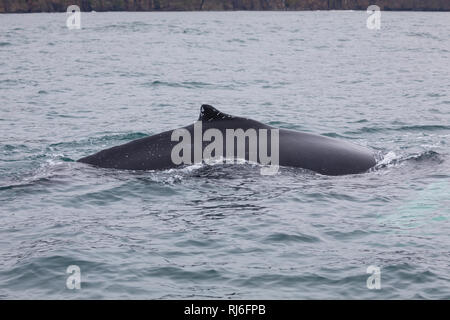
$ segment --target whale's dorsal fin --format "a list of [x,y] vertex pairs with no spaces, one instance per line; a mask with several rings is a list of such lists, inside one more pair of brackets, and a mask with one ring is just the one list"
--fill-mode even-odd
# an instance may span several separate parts
[[210,105],[204,104],[203,104],[200,109],[199,121],[204,121],[225,120],[229,120],[234,118],[233,116],[223,113],[218,110]]

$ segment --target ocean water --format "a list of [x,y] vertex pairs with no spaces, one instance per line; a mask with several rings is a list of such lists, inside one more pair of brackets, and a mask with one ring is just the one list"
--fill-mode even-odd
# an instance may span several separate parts
[[[382,12],[380,31],[366,28],[367,12],[326,12],[91,13],[81,13],[81,30],[68,30],[65,14],[0,15],[0,299],[133,299],[400,299],[450,299],[450,39],[450,13]],[[254,164],[199,166],[156,172],[131,172],[94,168],[74,161],[99,150],[195,122],[202,103],[210,104],[227,113],[249,117],[274,126],[332,136],[370,147],[377,154],[378,166],[364,174],[332,177],[292,168],[282,168],[276,176],[263,176]],[[81,289],[68,289],[68,266],[78,265],[81,275]],[[380,267],[380,289],[368,289],[369,266]]]

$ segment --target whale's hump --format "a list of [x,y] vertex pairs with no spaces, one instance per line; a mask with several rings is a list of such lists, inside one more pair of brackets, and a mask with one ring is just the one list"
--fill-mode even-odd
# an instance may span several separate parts
[[234,116],[223,113],[218,110],[210,105],[204,104],[203,104],[200,109],[199,121],[207,121],[224,120],[228,120],[236,118]]

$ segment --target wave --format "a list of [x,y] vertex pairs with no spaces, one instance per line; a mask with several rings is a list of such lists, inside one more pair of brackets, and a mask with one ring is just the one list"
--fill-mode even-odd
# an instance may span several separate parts
[[450,126],[446,125],[410,125],[412,126],[391,127],[393,128],[383,127],[363,127],[355,131],[348,131],[344,133],[346,134],[351,134],[372,133],[390,131],[433,131],[446,130],[450,130]]
[[145,82],[141,83],[142,86],[147,87],[155,88],[162,87],[181,88],[188,89],[216,89],[235,90],[239,90],[247,84],[241,82],[235,81],[231,84],[207,83],[206,82],[192,81],[173,82],[156,80],[155,81]]
[[[54,182],[53,178],[57,178],[66,175],[61,172],[65,169],[64,164],[71,163],[75,160],[68,158],[61,154],[53,154],[50,159],[48,159],[43,163],[36,169],[26,172],[19,174],[8,179],[3,180],[0,186],[0,191],[3,190],[32,186],[38,184],[45,184],[49,183]],[[68,172],[66,176],[69,176]]]
[[265,238],[265,242],[272,243],[283,243],[283,244],[291,242],[310,243],[320,242],[321,241],[318,237],[311,235],[302,233],[292,234],[283,233],[279,232],[280,233],[275,233],[270,235]]
[[429,39],[437,40],[441,40],[440,38],[428,32],[407,32],[406,35],[410,37],[415,37]]
[[191,89],[202,88],[215,87],[213,84],[201,82],[194,81],[174,82],[169,82],[156,80],[156,81],[151,82],[147,82],[143,84],[144,86],[157,87],[162,86],[178,88],[186,88]]
[[431,161],[435,162],[440,163],[444,161],[440,153],[430,150],[422,152],[408,155],[397,155],[395,152],[391,151],[384,155],[379,154],[375,157],[377,157],[377,164],[370,171],[378,170],[384,168],[388,168],[397,166],[404,163],[411,162],[424,162]]
[[158,25],[146,23],[141,21],[135,21],[131,22],[127,22],[115,24],[109,24],[96,27],[92,29],[97,32],[119,31],[125,31],[130,32],[142,31],[146,29],[150,29],[154,27],[158,27]]

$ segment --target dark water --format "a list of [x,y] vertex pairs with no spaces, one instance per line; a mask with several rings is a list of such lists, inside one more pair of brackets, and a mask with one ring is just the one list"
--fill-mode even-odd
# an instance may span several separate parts
[[[0,298],[250,298],[254,299],[343,298],[450,298],[450,154],[450,13],[382,13],[382,30],[366,29],[366,12],[239,12],[225,13],[82,13],[82,30],[67,30],[65,14],[0,15]],[[188,124],[197,119],[201,103],[209,103],[228,113],[250,117],[270,125],[338,137],[375,149],[380,162],[370,173],[332,178],[293,168],[282,168],[277,176],[261,176],[259,168],[249,164],[200,166],[161,172],[126,172],[93,168],[73,161],[104,148]],[[81,290],[66,289],[67,266],[76,264],[81,270]],[[381,268],[381,290],[368,290],[366,268],[372,265]]]

